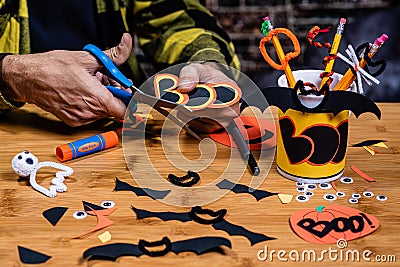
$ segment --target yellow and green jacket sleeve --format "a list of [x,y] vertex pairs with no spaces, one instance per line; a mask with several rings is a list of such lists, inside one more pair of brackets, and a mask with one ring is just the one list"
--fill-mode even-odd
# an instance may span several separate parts
[[[151,60],[157,70],[174,64],[192,61],[216,61],[240,69],[240,64],[232,43],[228,35],[220,26],[213,15],[197,0],[156,0],[152,1],[142,0],[94,0],[97,11],[97,25],[102,48],[106,49],[118,44],[123,32],[129,32],[137,37],[140,45],[147,58]],[[0,0],[0,53],[26,54],[31,52],[29,30],[29,11],[27,7],[27,0]],[[140,85],[146,78],[138,63],[137,57],[132,53],[123,72],[134,81],[136,85]]]

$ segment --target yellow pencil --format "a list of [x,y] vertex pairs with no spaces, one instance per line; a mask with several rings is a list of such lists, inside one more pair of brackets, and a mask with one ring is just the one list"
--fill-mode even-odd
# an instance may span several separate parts
[[[346,23],[346,19],[342,18],[341,17],[339,24],[337,28],[337,31],[335,35],[334,40],[329,53],[332,55],[336,55],[338,50],[341,38],[344,30],[344,26]],[[334,63],[334,59],[331,59],[327,64],[325,68],[325,72],[329,73],[332,71]],[[320,87],[321,88],[327,81],[329,77],[324,77],[322,80]]]
[[[275,34],[272,38],[272,42],[275,49],[277,53],[279,59],[282,64],[285,60],[285,54],[278,38]],[[287,80],[289,87],[294,88],[296,82],[290,67],[289,64],[287,64],[285,69],[284,70]],[[270,30],[274,29],[273,28],[273,27],[269,18],[269,17],[264,18],[267,19],[270,23]]]
[[[337,84],[334,89],[335,90],[347,90],[355,80],[356,78],[351,68],[349,68],[342,78]],[[387,34],[382,34],[381,37],[377,38],[371,46],[370,50],[367,56],[370,58],[372,58],[378,50],[388,38]],[[367,63],[363,56],[359,63],[359,67],[363,68],[365,67]]]

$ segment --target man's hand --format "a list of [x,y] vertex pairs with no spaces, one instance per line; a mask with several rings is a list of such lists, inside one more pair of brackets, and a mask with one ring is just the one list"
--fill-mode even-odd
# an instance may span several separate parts
[[[9,55],[4,58],[2,70],[4,80],[10,87],[2,92],[5,97],[16,102],[27,102],[32,103],[53,114],[70,126],[79,126],[104,117],[114,117],[118,119],[124,119],[126,107],[122,101],[114,97],[104,86],[115,83],[99,72],[102,67],[94,57],[85,51],[74,51],[56,50],[50,52],[26,55]],[[110,49],[105,52],[117,66],[126,61],[132,49],[132,37],[127,33],[123,35],[119,45]]]
[[[186,121],[190,120],[189,125],[198,131],[208,133],[216,131],[222,128],[226,128],[233,119],[237,117],[240,112],[239,109],[239,102],[225,108],[208,108],[201,110],[195,111],[189,115],[190,114],[179,113],[178,115],[182,120]],[[233,84],[237,84],[224,74],[218,67],[217,63],[211,62],[206,62],[201,64],[197,63],[194,63],[184,67],[180,72],[178,90],[183,93],[187,93],[193,90],[198,83],[218,83],[227,82]]]

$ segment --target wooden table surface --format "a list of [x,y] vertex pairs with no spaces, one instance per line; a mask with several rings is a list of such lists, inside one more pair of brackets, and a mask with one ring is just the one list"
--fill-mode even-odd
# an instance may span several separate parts
[[[319,266],[323,264],[329,266],[376,266],[375,255],[391,260],[393,254],[400,262],[400,216],[397,210],[400,203],[399,193],[400,147],[400,103],[379,103],[383,117],[380,121],[370,114],[363,114],[358,118],[350,117],[349,144],[369,139],[384,139],[389,148],[377,148],[378,154],[372,155],[362,148],[349,147],[344,175],[354,177],[354,184],[344,184],[336,182],[337,188],[347,194],[368,190],[388,196],[386,203],[363,197],[358,204],[350,204],[347,197],[331,202],[335,204],[354,207],[377,217],[381,226],[372,234],[349,242],[346,249],[357,250],[361,253],[366,250],[372,251],[371,262],[350,262],[330,260],[327,254],[322,262],[294,262],[288,258],[289,251],[315,250],[318,256],[323,250],[338,249],[336,245],[317,245],[306,242],[293,233],[288,223],[290,215],[298,210],[331,204],[321,197],[326,190],[317,189],[309,202],[300,203],[293,199],[290,204],[282,204],[276,195],[258,201],[249,194],[235,194],[231,192],[203,207],[214,209],[228,209],[226,220],[256,232],[277,238],[251,246],[247,239],[241,236],[230,236],[226,233],[194,222],[162,221],[156,218],[137,220],[130,206],[153,211],[188,212],[188,207],[175,206],[143,196],[137,196],[127,191],[114,191],[115,177],[132,185],[138,185],[127,168],[121,138],[118,147],[63,163],[74,169],[74,174],[66,179],[67,192],[60,193],[54,198],[49,198],[33,190],[26,179],[18,178],[11,168],[11,159],[18,153],[27,149],[37,156],[40,161],[56,161],[55,146],[110,130],[116,130],[119,126],[106,119],[83,127],[75,128],[68,127],[40,109],[30,105],[0,117],[1,152],[0,157],[0,257],[2,266],[24,266],[19,259],[17,246],[22,246],[52,256],[43,266],[201,266]],[[113,237],[107,244],[121,242],[135,244],[141,239],[156,241],[167,235],[172,242],[202,236],[218,236],[228,238],[232,244],[232,249],[223,248],[224,253],[212,252],[199,255],[189,252],[175,254],[171,252],[161,257],[120,257],[117,262],[98,260],[86,261],[81,256],[87,248],[101,245],[98,235],[108,230]],[[117,210],[107,218],[113,221],[113,225],[80,239],[70,239],[97,224],[94,215],[78,221],[72,216],[75,211],[82,210],[82,200],[98,205],[105,200],[115,201]],[[267,177],[259,189],[288,194],[298,195],[295,184],[279,175],[274,162]],[[209,168],[200,172],[202,184],[212,181],[225,167],[230,149],[217,143],[218,155]],[[166,158],[159,154],[159,140],[146,143],[151,149],[149,155],[151,163],[164,174],[171,171]],[[52,226],[42,215],[43,210],[59,206],[69,208],[56,226]],[[189,137],[182,136],[180,147],[188,156],[194,159],[199,156],[198,143]],[[288,262],[281,262],[275,254],[272,263],[270,258],[260,262],[256,254],[267,246],[268,250],[285,250]],[[39,170],[36,181],[47,188],[56,170],[47,167]],[[378,180],[370,184],[350,169],[351,164]],[[246,171],[240,181],[241,184],[249,184],[252,176]],[[396,263],[385,262],[378,266],[395,266]],[[135,164],[135,157],[128,159],[128,164]]]

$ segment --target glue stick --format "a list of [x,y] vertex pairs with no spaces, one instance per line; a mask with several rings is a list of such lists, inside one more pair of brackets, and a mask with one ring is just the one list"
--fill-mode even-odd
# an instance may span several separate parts
[[100,134],[96,135],[58,146],[56,149],[56,155],[59,161],[62,162],[77,158],[100,151],[116,146],[118,143],[118,137],[115,131],[110,131]]

